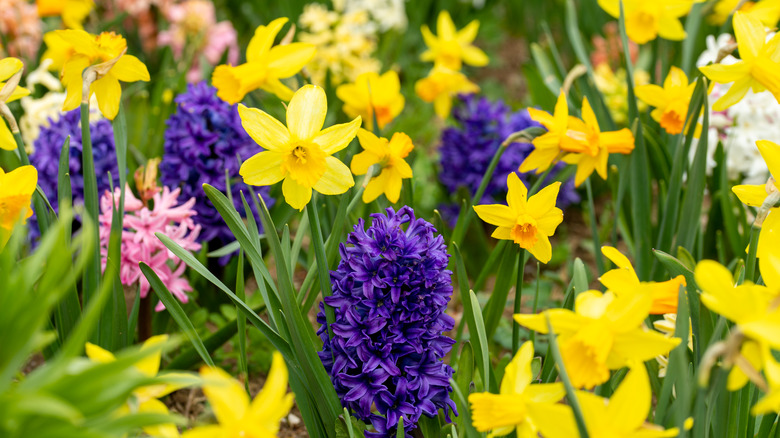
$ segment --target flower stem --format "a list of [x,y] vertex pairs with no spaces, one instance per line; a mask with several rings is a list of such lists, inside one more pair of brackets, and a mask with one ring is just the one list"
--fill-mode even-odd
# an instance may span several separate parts
[[[525,249],[519,248],[518,255],[518,265],[513,314],[517,314],[521,313],[521,306],[522,290],[524,279],[524,268],[528,259],[528,253]],[[512,349],[513,355],[517,353],[520,345],[520,325],[515,321],[513,321],[512,342]]]
[[93,233],[92,237],[96,245],[93,258],[85,267],[83,279],[83,285],[84,303],[88,302],[94,292],[98,291],[100,280],[100,261],[98,215],[98,202],[97,181],[95,172],[93,152],[90,133],[89,114],[89,102],[82,102],[80,109],[81,113],[82,145],[82,167],[84,196],[85,216],[95,225],[91,229]]
[[310,228],[315,255],[319,277],[324,307],[324,312],[326,317],[328,334],[331,340],[333,337],[332,325],[335,321],[335,313],[333,307],[324,302],[325,298],[332,296],[332,288],[321,228],[319,217],[317,210],[317,200],[315,196],[306,207],[309,220]]
[[601,247],[594,203],[594,200],[591,183],[591,179],[589,176],[585,181],[586,190],[588,202],[588,210],[594,249],[594,255],[596,262],[598,273],[600,275],[604,273],[604,264],[601,252]]

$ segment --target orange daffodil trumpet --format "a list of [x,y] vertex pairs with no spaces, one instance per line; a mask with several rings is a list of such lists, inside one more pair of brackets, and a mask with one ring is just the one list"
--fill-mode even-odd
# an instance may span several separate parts
[[[639,44],[650,42],[659,36],[668,40],[679,41],[687,37],[680,18],[688,14],[696,0],[656,0],[652,1],[642,0],[623,0],[626,33],[629,39]],[[620,0],[598,0],[598,4],[610,15],[615,18],[620,18]]]
[[8,125],[0,121],[0,149],[10,150],[14,150],[18,147],[14,138],[14,133],[19,132],[17,123],[7,104],[29,95],[30,91],[23,87],[18,86],[20,81],[24,65],[21,60],[14,58],[5,58],[0,61],[0,113]]
[[222,99],[231,104],[235,104],[241,101],[246,94],[257,89],[262,89],[285,101],[289,101],[293,95],[293,91],[279,80],[296,75],[315,55],[315,45],[307,43],[295,43],[273,46],[275,38],[288,19],[284,17],[274,20],[266,26],[259,26],[256,31],[247,48],[246,55],[247,63],[238,66],[220,65],[213,71],[212,82],[217,89],[217,95]]
[[73,110],[83,102],[88,102],[92,95],[96,96],[99,108],[104,117],[113,121],[118,112],[121,98],[121,82],[149,81],[150,77],[146,67],[137,57],[126,54],[127,46],[126,41],[123,37],[112,32],[104,32],[98,35],[92,35],[82,30],[62,30],[54,32],[53,38],[60,38],[56,45],[59,53],[50,55],[55,59],[63,59],[64,63],[60,77],[67,90],[63,111]]
[[429,73],[427,77],[419,80],[415,83],[415,92],[424,102],[433,102],[435,112],[441,119],[445,119],[449,116],[452,106],[452,101],[453,97],[459,94],[468,94],[477,92],[480,90],[479,86],[472,82],[461,72],[441,65],[436,65]]
[[496,230],[492,233],[492,237],[504,240],[512,240],[522,248],[527,250],[542,263],[547,263],[551,259],[552,251],[549,237],[553,235],[557,227],[563,221],[563,211],[555,206],[556,200],[560,186],[560,182],[556,182],[542,189],[528,199],[527,189],[516,173],[510,173],[507,178],[507,205],[495,204],[474,206],[474,210],[483,221],[497,226]]
[[379,175],[371,179],[366,186],[362,196],[364,202],[369,203],[375,200],[383,193],[391,203],[398,203],[402,186],[403,179],[412,178],[412,169],[405,160],[414,147],[409,136],[403,133],[395,133],[391,139],[380,138],[369,131],[361,128],[356,134],[364,151],[354,156],[351,163],[351,171],[356,175],[367,174],[371,165],[379,165],[380,171]]
[[420,55],[420,60],[430,62],[447,67],[454,70],[459,70],[463,63],[473,66],[480,67],[488,64],[489,59],[484,52],[472,44],[477,35],[480,21],[474,20],[458,32],[450,15],[447,11],[441,11],[438,16],[437,23],[438,37],[433,34],[426,24],[422,26],[422,34],[428,49]]
[[31,200],[32,196],[36,189],[37,181],[37,171],[34,166],[26,165],[15,169],[7,173],[0,167],[0,252],[4,248],[15,225],[20,222],[23,223],[32,215]]
[[383,128],[400,114],[405,104],[404,96],[400,92],[400,81],[397,73],[392,70],[380,75],[374,72],[361,73],[353,84],[344,84],[337,87],[336,94],[344,103],[343,110],[350,117],[361,116],[366,129],[373,130],[374,118],[376,118],[379,130]]
[[564,309],[552,309],[539,314],[514,314],[515,321],[522,326],[540,333],[548,333],[547,316],[557,336],[562,359],[573,387],[590,389],[609,380],[610,370],[619,369],[637,361],[642,362],[667,353],[681,342],[679,338],[669,338],[660,333],[647,329],[644,324],[652,305],[652,297],[647,293],[617,295],[610,291],[603,293],[593,290],[578,294],[575,301],[575,311]]
[[283,180],[282,190],[287,204],[301,211],[311,201],[312,189],[326,195],[334,195],[346,192],[355,183],[348,167],[332,155],[346,147],[356,135],[361,123],[360,115],[348,123],[335,125],[323,130],[327,109],[326,95],[322,87],[307,85],[295,92],[287,108],[286,118],[287,126],[261,110],[239,105],[238,109],[244,130],[265,150],[251,157],[242,164],[239,172],[246,184],[258,186],[271,185]]
[[280,420],[288,414],[293,404],[293,394],[287,393],[288,371],[280,353],[274,351],[271,368],[262,391],[251,402],[242,384],[220,369],[205,367],[201,368],[200,374],[204,381],[203,390],[215,414],[218,424],[197,427],[183,433],[182,438],[201,438],[274,437],[278,435]]
[[636,96],[649,105],[656,108],[651,112],[652,118],[671,135],[680,134],[683,130],[690,102],[695,86],[695,82],[688,84],[688,78],[682,70],[672,65],[662,87],[652,84],[636,86]]
[[565,391],[562,383],[538,384],[532,384],[534,377],[531,363],[534,356],[533,342],[528,341],[522,345],[513,359],[505,368],[500,387],[500,394],[482,393],[473,393],[469,395],[468,400],[471,406],[473,426],[480,432],[492,431],[488,434],[489,438],[506,435],[516,430],[518,438],[531,438],[538,437],[538,431],[533,419],[529,414],[529,405],[544,403],[555,403],[563,398]]
[[767,32],[759,19],[754,15],[741,12],[735,12],[733,20],[734,31],[741,60],[732,64],[713,64],[705,66],[699,68],[702,73],[712,81],[725,84],[733,82],[728,91],[712,105],[713,111],[722,111],[739,102],[751,88],[755,92],[761,92],[767,90],[780,102],[780,32],[767,41]]

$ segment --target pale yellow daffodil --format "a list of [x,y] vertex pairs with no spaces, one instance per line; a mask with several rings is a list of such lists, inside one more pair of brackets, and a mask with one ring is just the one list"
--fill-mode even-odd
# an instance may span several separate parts
[[361,116],[367,130],[372,130],[375,117],[379,128],[382,129],[399,115],[404,108],[405,100],[400,91],[400,81],[397,73],[392,70],[380,75],[374,72],[368,72],[360,74],[354,83],[340,85],[336,90],[336,94],[344,103],[343,110],[350,117]]
[[351,164],[351,171],[356,175],[366,174],[372,165],[379,165],[379,175],[371,179],[365,187],[362,198],[365,203],[370,203],[379,197],[383,192],[391,203],[395,203],[399,200],[403,179],[408,179],[413,177],[411,166],[404,160],[414,148],[410,137],[403,133],[395,133],[389,141],[385,138],[380,138],[369,131],[361,128],[358,132],[357,136],[364,151],[357,154],[353,157]]
[[348,146],[357,133],[361,123],[360,115],[348,123],[336,125],[322,130],[327,112],[327,99],[323,88],[312,85],[306,85],[295,92],[287,108],[286,118],[287,126],[261,110],[240,105],[238,109],[244,130],[265,150],[251,157],[242,164],[239,172],[246,184],[258,186],[271,185],[283,180],[282,190],[287,204],[301,211],[311,200],[313,190],[326,195],[334,195],[346,192],[354,183],[350,169],[337,158],[332,155]]
[[[30,91],[25,88],[18,85],[20,73],[24,66],[21,60],[11,57],[0,60],[0,104],[4,105],[29,95]],[[17,149],[17,145],[10,127],[7,125],[5,119],[0,122],[0,149],[11,150]]]
[[479,86],[469,81],[467,77],[461,72],[446,67],[442,65],[436,65],[429,73],[427,77],[419,80],[415,84],[415,92],[424,102],[433,102],[435,112],[441,119],[445,119],[449,116],[451,109],[453,96],[460,94],[471,94],[479,91]]
[[516,173],[510,173],[507,178],[507,205],[495,204],[473,206],[474,210],[482,220],[498,227],[492,234],[494,238],[513,241],[536,257],[540,262],[545,263],[549,262],[552,256],[552,249],[549,239],[563,220],[563,211],[555,205],[561,182],[555,182],[545,187],[529,198],[527,189]]
[[441,11],[438,16],[437,23],[438,37],[433,34],[426,24],[422,26],[422,34],[428,49],[419,56],[422,61],[430,61],[454,70],[459,70],[463,63],[478,67],[487,65],[489,60],[486,54],[472,44],[477,35],[480,21],[474,20],[458,32],[448,11]]
[[220,65],[213,71],[212,82],[217,89],[217,96],[231,104],[235,104],[241,101],[246,94],[257,89],[262,89],[275,95],[280,99],[288,101],[293,97],[293,91],[279,80],[296,75],[314,56],[316,50],[314,44],[304,43],[295,43],[273,46],[275,38],[288,19],[284,17],[274,20],[266,26],[259,26],[256,31],[247,48],[246,55],[247,63],[238,66]]
[[652,84],[644,85],[636,87],[636,96],[649,105],[656,108],[650,114],[668,133],[673,135],[682,133],[684,126],[690,102],[695,86],[695,82],[689,83],[684,71],[672,65],[662,87]]
[[562,383],[538,384],[532,384],[534,378],[531,365],[534,355],[533,342],[527,341],[522,345],[513,359],[505,368],[499,394],[483,393],[473,393],[469,395],[468,400],[471,406],[473,426],[480,432],[490,431],[488,438],[506,435],[515,430],[518,438],[533,438],[538,437],[538,430],[532,418],[529,414],[528,405],[543,403],[555,403],[562,399],[565,393]]
[[761,92],[767,90],[780,102],[780,33],[776,34],[771,40],[767,41],[767,32],[760,20],[753,15],[740,12],[735,12],[733,20],[734,31],[741,59],[734,64],[715,64],[699,67],[700,71],[708,78],[715,82],[724,84],[733,83],[725,94],[716,101],[712,106],[713,111],[723,111],[740,101],[751,89],[755,92]]
[[218,424],[196,427],[183,433],[182,438],[201,438],[274,437],[278,434],[280,420],[288,414],[293,404],[293,394],[287,392],[288,372],[281,354],[274,352],[271,369],[262,390],[251,402],[242,384],[237,381],[220,368],[201,367],[200,375],[205,381],[203,390],[215,414]]
[[[629,39],[639,44],[644,44],[653,40],[659,36],[667,40],[680,41],[686,37],[686,33],[679,19],[689,13],[695,0],[656,0],[652,1],[642,0],[623,0],[626,33]],[[615,18],[620,17],[620,0],[598,0],[598,4],[610,15]]]

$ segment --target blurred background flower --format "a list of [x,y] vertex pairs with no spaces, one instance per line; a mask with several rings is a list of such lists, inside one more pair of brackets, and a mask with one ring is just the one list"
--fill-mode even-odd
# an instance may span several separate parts
[[0,0],[0,34],[2,34],[2,43],[0,43],[0,58],[9,56],[31,61],[36,58],[42,39],[42,28],[36,5],[25,0]]

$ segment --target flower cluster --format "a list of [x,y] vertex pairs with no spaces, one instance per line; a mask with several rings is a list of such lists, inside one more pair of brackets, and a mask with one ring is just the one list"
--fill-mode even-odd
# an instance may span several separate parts
[[[533,126],[541,126],[532,120],[526,110],[511,112],[508,106],[500,101],[492,103],[486,98],[478,98],[472,95],[461,95],[460,102],[453,111],[455,125],[445,129],[442,134],[440,151],[441,155],[439,179],[450,193],[456,193],[460,187],[465,187],[472,196],[477,190],[492,158],[503,141],[511,134]],[[509,174],[517,171],[518,167],[534,148],[529,143],[513,143],[507,147],[500,160],[492,178],[489,182],[482,200],[478,203],[491,203],[502,199],[506,192],[506,179]],[[579,196],[573,186],[573,182],[570,180],[562,185],[557,205],[564,206],[579,202]],[[521,178],[527,181],[525,174],[520,174]]]
[[28,59],[34,59],[38,52],[41,42],[42,34],[41,23],[38,17],[36,5],[25,0],[0,0],[0,33],[3,37],[2,41],[4,46],[0,46],[0,56],[10,56]]
[[[120,281],[124,286],[139,285],[141,298],[148,296],[150,285],[140,270],[139,263],[143,262],[151,267],[172,294],[184,304],[189,300],[186,292],[193,290],[183,275],[186,264],[174,256],[154,234],[158,232],[164,234],[185,249],[195,251],[200,249],[200,245],[196,241],[202,227],[193,223],[192,217],[197,214],[192,208],[196,201],[193,197],[183,204],[177,203],[181,189],[170,190],[167,186],[153,196],[151,208],[135,197],[130,189],[126,187],[125,194],[125,210],[120,252]],[[102,267],[105,269],[112,223],[114,206],[119,204],[120,189],[116,188],[114,192],[106,191],[100,200],[99,230]],[[163,310],[164,305],[160,301],[156,307],[157,312]]]
[[[202,243],[216,239],[225,244],[234,240],[233,235],[202,189],[204,182],[224,192],[226,188],[226,173],[230,180],[232,196],[236,209],[240,212],[244,211],[240,193],[242,189],[248,197],[247,187],[238,177],[239,159],[245,160],[252,156],[255,148],[254,143],[243,128],[235,105],[230,105],[216,96],[216,90],[204,82],[188,85],[187,92],[175,98],[179,108],[168,120],[165,134],[164,153],[160,166],[162,184],[171,187],[179,187],[183,197],[196,199],[193,208],[197,213],[192,220],[204,230],[198,238]],[[273,205],[274,200],[268,196],[268,188],[257,189],[269,206]],[[247,197],[251,208],[256,213],[254,203]]]
[[[342,9],[347,13],[362,11],[369,13],[371,19],[376,25],[379,31],[384,32],[391,30],[395,30],[402,31],[406,29],[408,22],[405,9],[405,0],[340,0],[344,7],[336,9]],[[336,5],[340,2],[334,2]]]
[[324,343],[320,357],[329,373],[341,400],[359,418],[372,423],[376,431],[372,436],[394,436],[398,419],[403,415],[406,432],[414,429],[421,415],[435,416],[441,408],[449,419],[449,409],[457,414],[454,403],[449,397],[452,368],[441,360],[455,342],[443,334],[453,328],[454,320],[444,313],[452,292],[451,272],[446,269],[448,258],[442,236],[436,234],[433,225],[421,219],[416,219],[411,208],[403,207],[397,212],[388,207],[385,214],[374,213],[372,225],[365,231],[362,218],[340,248],[341,261],[337,270],[332,272],[333,296],[325,299],[326,304],[335,308],[336,318],[332,327],[333,339],[329,339],[322,304],[317,319],[323,325],[318,332]]

